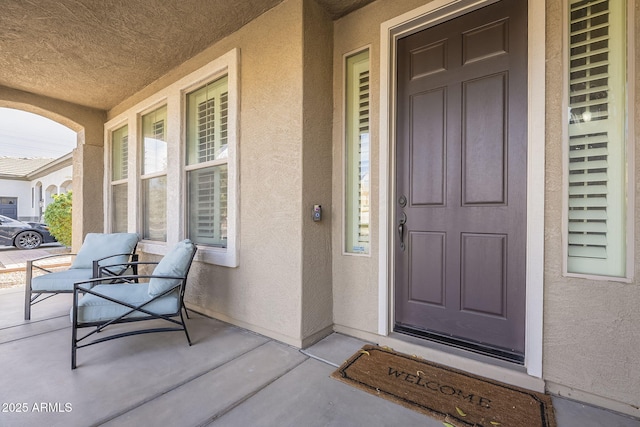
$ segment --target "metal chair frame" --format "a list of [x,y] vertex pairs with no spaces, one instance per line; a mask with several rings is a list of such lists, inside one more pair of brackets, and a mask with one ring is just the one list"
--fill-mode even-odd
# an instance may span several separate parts
[[[71,369],[76,369],[77,353],[78,349],[119,338],[142,334],[158,332],[184,331],[189,347],[192,344],[182,312],[184,309],[187,319],[190,319],[184,303],[184,296],[188,274],[196,251],[194,250],[184,276],[132,275],[118,276],[119,280],[137,282],[141,279],[148,279],[155,278],[180,280],[176,285],[146,302],[139,305],[130,304],[97,292],[92,287],[98,284],[112,284],[104,282],[105,278],[96,278],[74,283],[72,318],[71,363]],[[106,321],[78,323],[78,302],[80,293],[94,295],[119,305],[129,308],[127,312],[115,318]],[[177,327],[145,328],[94,339],[90,341],[84,341],[112,325],[118,324],[140,322],[157,319],[163,320],[179,326]],[[163,314],[156,314],[144,308],[149,304],[174,292],[179,287],[179,302],[178,309],[175,313]],[[133,262],[124,264],[136,268],[141,265],[157,265],[159,262]],[[89,327],[96,328],[82,337],[78,337],[78,329]],[[126,317],[135,312],[141,312],[147,316],[133,317]],[[93,285],[87,288],[86,284]]]
[[[26,267],[25,294],[24,319],[29,321],[31,317],[31,307],[58,294],[73,293],[72,289],[68,290],[48,291],[32,291],[32,283],[34,268],[47,273],[53,273],[55,272],[34,263],[50,258],[66,256],[77,256],[76,252],[70,254],[60,254],[48,255],[27,261]],[[135,276],[138,273],[135,264],[138,260],[138,254],[135,253],[135,246],[132,253],[127,253],[111,255],[97,260],[93,260],[92,271],[92,278],[99,278],[112,277],[114,282],[117,282],[122,275],[126,270],[119,274],[111,270],[116,265],[100,266],[100,263],[110,258],[121,256],[130,256],[130,263],[126,264],[132,264],[132,271]]]

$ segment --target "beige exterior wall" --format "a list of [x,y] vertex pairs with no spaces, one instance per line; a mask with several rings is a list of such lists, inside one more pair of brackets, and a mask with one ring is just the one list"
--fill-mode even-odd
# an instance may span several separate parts
[[[331,240],[332,214],[331,210],[332,142],[331,138],[332,108],[332,67],[333,23],[328,15],[312,0],[305,0],[303,14],[303,137],[302,227],[302,318],[301,333],[304,347],[332,331],[333,321],[332,309]],[[312,220],[312,206],[319,203],[323,209],[323,219],[317,223]]]
[[[239,266],[231,269],[197,261],[192,268],[186,300],[188,305],[199,311],[264,334],[296,346],[304,346],[330,332],[332,324],[331,302],[330,218],[318,223],[311,222],[312,204],[322,204],[329,214],[331,201],[331,49],[332,21],[314,2],[303,0],[287,0],[230,36],[212,46],[109,112],[109,119],[122,115],[147,98],[233,49],[239,49],[239,94],[239,177],[240,185]],[[170,187],[168,205],[178,207],[178,196]],[[168,223],[173,224],[180,208],[170,214]]]
[[[333,176],[333,276],[334,323],[352,329],[370,333],[377,333],[379,320],[378,305],[378,282],[379,252],[378,244],[379,212],[377,208],[379,203],[379,151],[380,137],[379,133],[380,67],[380,24],[426,3],[424,0],[397,1],[389,0],[379,0],[335,22],[333,61],[334,83]],[[344,255],[344,168],[344,74],[345,56],[369,46],[370,54],[370,149],[371,162],[370,235],[371,248],[369,256],[357,255]]]
[[[640,332],[640,285],[637,267],[640,260],[640,249],[636,234],[634,252],[635,278],[632,283],[624,283],[563,277],[562,180],[562,134],[565,124],[562,120],[563,99],[559,96],[563,91],[562,80],[557,77],[563,75],[562,9],[564,2],[560,0],[547,0],[547,36],[546,171],[545,259],[544,377],[551,391],[581,400],[587,400],[639,416],[640,396]],[[629,137],[635,142],[636,165],[639,165],[638,128],[636,124],[636,133]],[[631,26],[635,33],[634,39],[638,40],[640,15],[636,9],[635,22]],[[636,123],[640,106],[637,90],[635,95]],[[639,231],[639,209],[636,201],[635,226]],[[637,74],[629,78],[637,89],[640,81]],[[636,54],[631,60],[636,62],[636,70],[640,70]],[[635,201],[640,200],[636,184]],[[636,183],[639,175],[636,169]],[[616,402],[606,402],[607,398]]]
[[[548,0],[546,11],[546,76],[546,186],[545,237],[543,378],[547,388],[554,392],[638,416],[640,403],[640,364],[637,359],[640,352],[640,282],[626,283],[569,278],[562,275],[562,183],[563,81],[557,77],[563,75],[562,0]],[[378,335],[379,316],[378,293],[379,249],[378,245],[380,181],[379,168],[380,30],[382,23],[430,2],[380,0],[337,21],[334,34],[334,85],[333,234],[333,293],[335,329],[431,357],[441,357],[445,363],[458,363],[463,366],[456,356],[441,356],[428,345],[422,350],[415,340],[404,339],[392,334],[388,338]],[[343,255],[343,223],[343,159],[344,109],[343,105],[344,55],[370,45],[371,79],[371,237],[372,247],[370,256]],[[487,366],[479,370],[497,379],[505,373]],[[640,248],[635,238],[635,266],[639,262]],[[636,35],[640,25],[636,11]],[[640,105],[636,95],[636,119]],[[640,226],[636,206],[636,230]],[[640,148],[636,148],[636,157],[640,156]],[[515,378],[515,383],[522,382],[522,378]],[[633,78],[638,87],[637,74]],[[637,130],[633,140],[638,140]]]
[[0,86],[0,106],[5,107],[19,109],[44,116],[78,132],[77,147],[73,156],[73,182],[74,200],[73,223],[73,240],[72,245],[74,252],[79,249],[86,233],[103,231],[103,201],[102,196],[103,184],[103,128],[106,117],[106,112],[13,89]]

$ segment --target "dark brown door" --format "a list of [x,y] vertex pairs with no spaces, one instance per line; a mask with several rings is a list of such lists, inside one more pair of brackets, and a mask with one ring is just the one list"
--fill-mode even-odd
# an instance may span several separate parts
[[399,40],[397,47],[397,77],[398,81],[395,218],[397,222],[395,270],[395,330],[447,342],[515,361],[523,362],[525,321],[526,178],[527,70],[526,1],[504,0]]

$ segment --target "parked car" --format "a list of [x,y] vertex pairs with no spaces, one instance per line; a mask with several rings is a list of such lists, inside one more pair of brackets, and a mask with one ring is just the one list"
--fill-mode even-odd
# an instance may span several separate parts
[[56,242],[56,240],[49,232],[48,228],[45,224],[32,222],[24,222],[0,215],[0,245],[10,246],[14,246],[20,249],[33,249],[37,248],[43,243],[47,243]]

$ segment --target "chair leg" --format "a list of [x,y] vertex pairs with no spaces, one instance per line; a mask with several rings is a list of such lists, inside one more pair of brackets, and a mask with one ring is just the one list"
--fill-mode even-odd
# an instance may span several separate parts
[[30,320],[31,310],[31,303],[32,291],[31,286],[32,274],[31,261],[28,261],[27,264],[26,274],[25,293],[24,320]]
[[[192,344],[190,337],[187,330],[187,327],[182,314],[182,311],[180,311],[180,315],[182,324],[189,346],[193,345]],[[185,310],[186,312],[186,309]]]
[[75,290],[73,295],[72,320],[72,329],[71,352],[71,368],[72,370],[76,369],[76,362],[77,340],[77,310],[78,296]]

